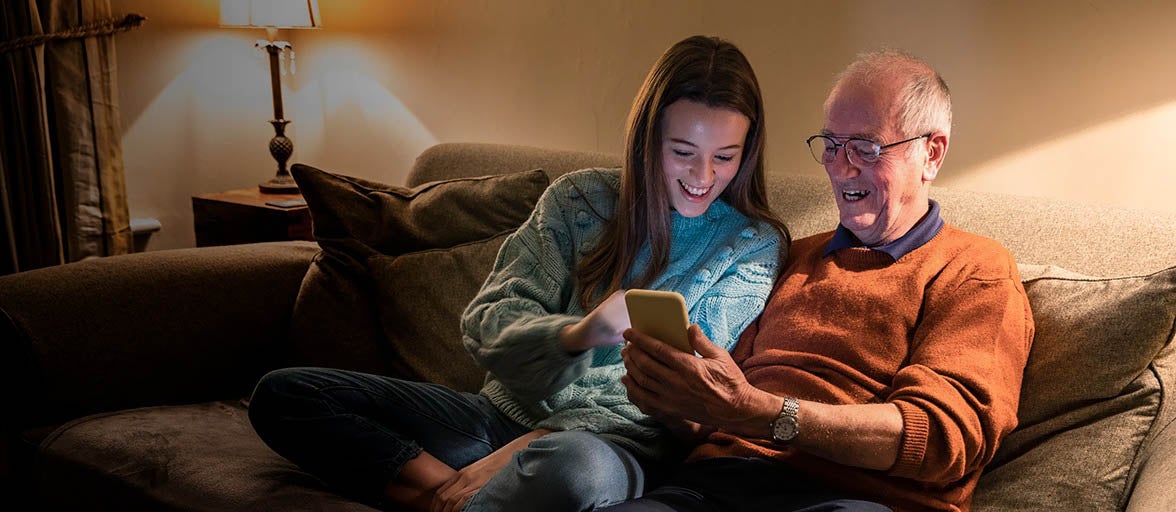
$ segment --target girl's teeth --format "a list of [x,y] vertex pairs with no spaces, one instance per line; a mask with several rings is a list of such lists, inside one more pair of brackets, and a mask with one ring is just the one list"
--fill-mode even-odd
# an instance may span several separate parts
[[691,195],[696,196],[702,196],[706,194],[710,189],[710,187],[703,188],[699,188],[690,186],[679,180],[679,184],[685,191]]

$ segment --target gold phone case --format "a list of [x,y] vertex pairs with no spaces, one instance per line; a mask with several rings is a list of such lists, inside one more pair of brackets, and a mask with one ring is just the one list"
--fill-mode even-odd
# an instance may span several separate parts
[[632,327],[637,331],[667,343],[683,352],[694,353],[687,334],[689,323],[685,302],[682,296],[677,292],[636,289],[632,289],[625,292],[626,305]]

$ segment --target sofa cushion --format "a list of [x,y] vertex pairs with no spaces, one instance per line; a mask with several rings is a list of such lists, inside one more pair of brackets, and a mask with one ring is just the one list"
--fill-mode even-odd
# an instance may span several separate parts
[[[460,344],[460,335],[454,338],[461,309],[436,310],[425,313],[430,321],[445,324],[427,328],[419,325],[425,320],[397,311],[382,316],[398,316],[403,326],[381,318],[382,304],[389,296],[412,292],[413,296],[398,297],[423,302],[433,298],[425,282],[448,287],[448,300],[470,300],[491,267],[497,248],[476,252],[476,258],[466,249],[459,250],[462,265],[484,269],[480,278],[472,279],[469,272],[455,273],[425,266],[409,276],[399,271],[405,265],[392,265],[396,258],[422,251],[435,251],[498,237],[515,229],[528,217],[549,181],[541,169],[503,175],[430,182],[410,189],[330,173],[297,163],[291,170],[309,206],[314,233],[323,251],[315,258],[302,283],[291,319],[289,364],[333,367],[417,379],[443,376],[435,372],[460,353],[463,361],[470,359]],[[475,374],[469,368],[459,367],[439,382],[469,390]],[[429,355],[442,355],[446,358],[435,362]],[[406,286],[398,280],[418,280]],[[431,257],[445,259],[443,251]]]
[[1007,437],[982,479],[975,499],[977,507],[1005,510],[1121,510],[1128,494],[1128,477],[1137,462],[1137,451],[1154,425],[1159,410],[1162,390],[1151,361],[1172,340],[1176,322],[1176,267],[1148,275],[1116,278],[1087,277],[1055,267],[1020,265],[1020,269],[1034,317],[1036,331],[1022,387],[1019,427]]
[[396,257],[375,257],[370,262],[372,280],[375,284],[380,323],[395,357],[393,361],[397,371],[412,378],[441,384],[460,391],[477,391],[483,384],[485,371],[477,365],[462,344],[459,318],[490,272],[500,246],[512,230],[490,238],[449,248],[420,251]]
[[[1023,423],[1035,423],[1052,418],[1095,401],[1116,397],[1144,371],[1157,354],[1171,339],[1176,311],[1176,267],[1149,275],[1117,278],[1097,278],[1080,275],[1057,267],[1020,265],[1022,276],[1034,315],[1036,333],[1024,380],[1020,418]],[[1075,385],[1058,386],[1059,381]]]
[[332,259],[325,250],[315,256],[304,277],[296,298],[290,324],[288,366],[317,366],[348,369],[376,374],[385,374],[388,370],[382,350],[386,341],[380,329],[372,298],[374,285],[361,271],[350,268],[348,264]]
[[372,255],[365,250],[392,256],[421,250],[447,247],[492,236],[504,230],[516,228],[529,216],[538,197],[549,183],[546,175],[540,170],[499,175],[437,181],[410,188],[383,184],[327,172],[302,164],[295,164],[291,170],[307,203],[312,219],[312,228],[315,238],[324,249],[340,249],[338,256]]
[[80,418],[60,427],[41,444],[36,478],[42,495],[55,502],[39,504],[45,510],[190,510],[249,511],[264,510],[305,511],[331,510],[371,512],[375,509],[331,493],[322,482],[270,450],[253,431],[244,408],[236,402],[213,402],[193,405],[141,408]]

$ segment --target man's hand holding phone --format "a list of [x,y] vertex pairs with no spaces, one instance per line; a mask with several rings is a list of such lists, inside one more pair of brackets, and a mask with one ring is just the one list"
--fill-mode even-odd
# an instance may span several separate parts
[[[717,428],[742,434],[761,436],[767,431],[768,420],[756,423],[745,411],[774,407],[779,411],[779,398],[751,386],[729,353],[716,345],[695,324],[684,330],[688,351],[671,347],[668,341],[640,331],[641,314],[633,314],[632,318],[633,328],[624,333],[627,345],[621,353],[627,372],[622,378],[631,402],[642,411],[669,426],[686,430],[679,435],[704,435]],[[677,328],[676,319],[672,325]]]

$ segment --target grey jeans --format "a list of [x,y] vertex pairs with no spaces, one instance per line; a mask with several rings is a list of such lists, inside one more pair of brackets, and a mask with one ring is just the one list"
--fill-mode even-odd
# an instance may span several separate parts
[[[376,505],[382,504],[381,491],[409,461],[425,451],[457,470],[486,456],[530,430],[502,414],[485,396],[451,390],[442,386],[347,371],[319,368],[291,368],[273,371],[262,378],[250,399],[249,418],[259,436],[275,451],[344,493]],[[465,505],[464,511],[529,510],[591,510],[640,496],[644,487],[647,468],[631,453],[608,440],[588,432],[555,432],[534,441],[522,450]]]
[[719,457],[692,461],[681,465],[658,487],[647,492],[643,497],[608,508],[608,512],[891,512],[890,508],[874,502],[860,500],[835,491],[801,473],[774,462],[757,458]]

